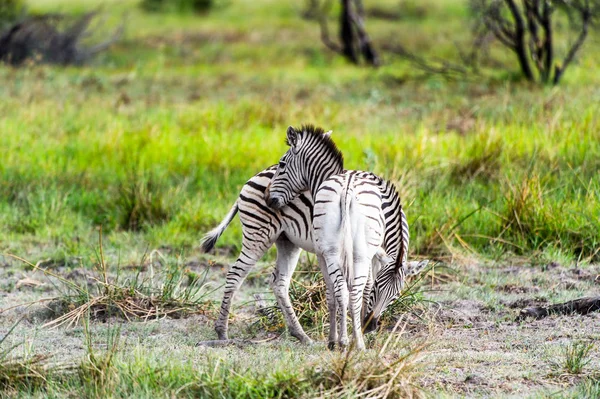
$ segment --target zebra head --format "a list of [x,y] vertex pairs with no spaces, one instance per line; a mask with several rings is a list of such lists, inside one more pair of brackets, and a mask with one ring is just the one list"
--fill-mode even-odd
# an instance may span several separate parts
[[343,159],[341,153],[330,138],[331,131],[327,132],[311,125],[306,125],[298,129],[291,126],[287,128],[287,137],[286,142],[290,148],[280,160],[276,171],[266,193],[266,202],[271,208],[280,209],[285,206],[299,194],[303,191],[310,190],[313,195],[323,181],[332,175],[341,172],[343,168]]
[[366,307],[365,316],[362,323],[365,333],[376,330],[378,326],[380,317],[390,304],[394,302],[399,296],[404,285],[406,278],[420,274],[428,264],[429,260],[420,261],[402,262],[398,264],[396,261],[388,257],[383,257],[379,256],[375,261],[380,263],[379,271],[375,278],[374,284],[367,302]]

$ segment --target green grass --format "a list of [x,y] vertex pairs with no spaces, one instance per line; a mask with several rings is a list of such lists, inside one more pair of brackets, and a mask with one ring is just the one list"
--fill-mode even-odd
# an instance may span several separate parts
[[[0,241],[5,248],[23,254],[31,251],[31,241],[46,247],[31,255],[70,258],[89,249],[95,227],[102,224],[110,244],[131,243],[196,248],[200,234],[219,221],[235,198],[240,187],[251,175],[276,162],[285,149],[283,138],[286,125],[312,122],[334,130],[334,137],[345,155],[347,168],[371,168],[386,177],[400,180],[413,238],[412,252],[442,257],[465,252],[495,259],[516,254],[535,258],[559,252],[572,260],[597,260],[600,237],[599,135],[597,82],[590,80],[599,59],[594,56],[595,42],[590,40],[580,63],[567,73],[564,86],[550,90],[486,77],[474,82],[445,82],[435,77],[423,79],[403,61],[389,57],[385,66],[377,70],[356,68],[333,56],[318,43],[315,23],[300,20],[293,5],[269,4],[269,13],[248,3],[219,7],[206,16],[144,14],[131,1],[109,10],[115,21],[127,9],[129,31],[123,42],[85,68],[34,66],[22,69],[0,68],[3,160],[0,166]],[[408,38],[407,46],[435,40],[446,29],[436,22],[446,13],[444,7],[437,3],[420,23],[418,38]],[[411,24],[375,20],[370,21],[376,43]],[[68,2],[41,1],[30,4],[33,11],[74,10]],[[219,245],[239,246],[240,232],[237,226],[229,230]],[[460,23],[466,13],[452,10],[449,25]],[[452,46],[450,40],[441,40],[440,50]]]
[[[484,69],[484,76],[449,82],[435,76],[425,76],[405,61],[384,52],[384,64],[380,69],[357,68],[323,48],[316,22],[300,19],[301,4],[271,0],[233,2],[220,5],[206,15],[144,13],[134,0],[105,2],[107,32],[126,14],[126,34],[121,42],[82,68],[33,65],[18,69],[0,65],[0,253],[13,253],[49,268],[94,268],[99,225],[104,232],[106,259],[113,274],[119,265],[135,264],[152,248],[194,256],[201,236],[223,218],[246,180],[279,159],[286,149],[284,137],[286,126],[313,123],[334,131],[333,137],[345,155],[347,169],[369,169],[395,181],[403,197],[411,233],[411,254],[446,260],[512,261],[517,257],[535,264],[557,261],[563,265],[600,261],[600,87],[598,35],[593,33],[576,64],[569,68],[560,87],[536,87],[519,81],[516,64],[503,71]],[[250,368],[251,361],[203,357],[207,364],[200,366],[189,352],[172,355],[164,368],[161,354],[140,345],[135,351],[116,354],[110,361],[111,376],[104,386],[120,398],[139,392],[148,397],[209,394],[227,389],[253,398],[281,391],[302,394],[307,387],[305,369],[290,370],[289,365],[312,361],[322,348],[293,354],[297,348],[270,348],[263,362],[276,365],[271,372],[257,373]],[[376,46],[396,41],[425,57],[456,57],[455,41],[467,41],[468,12],[463,1],[428,0],[421,11],[421,2],[403,2],[407,17],[394,21],[370,18],[366,23]],[[27,4],[33,13],[53,12],[82,13],[99,5],[99,1],[31,0]],[[60,396],[72,388],[82,394],[93,392],[93,382],[85,372],[45,385],[45,390]],[[495,286],[516,284],[492,269],[474,295],[504,310]],[[218,243],[219,247],[238,250],[242,236],[238,222],[232,224]],[[309,307],[302,319],[323,335],[318,313]],[[474,290],[463,285],[451,294],[471,299]],[[572,299],[566,291],[550,291],[551,299]],[[496,47],[492,51],[508,64],[515,61]],[[395,10],[397,1],[385,0],[375,5]],[[597,393],[597,381],[580,389]],[[2,264],[17,264],[12,258],[0,255]],[[295,293],[302,299],[308,290],[299,285]],[[325,375],[322,383],[331,383],[331,375]]]
[[590,361],[589,357],[591,352],[594,348],[594,344],[589,342],[574,342],[566,347],[564,351],[564,358],[563,367],[565,371],[571,374],[581,374],[584,368]]
[[422,396],[422,391],[412,383],[418,373],[420,358],[424,347],[422,343],[406,345],[393,340],[393,336],[386,334],[374,343],[371,353],[356,353],[323,352],[319,347],[299,347],[288,343],[247,348],[243,353],[227,348],[208,352],[188,345],[179,345],[175,348],[149,346],[144,342],[125,341],[120,325],[111,323],[103,327],[93,327],[88,314],[83,320],[82,344],[85,350],[83,358],[60,363],[46,361],[48,356],[39,355],[24,357],[10,354],[16,345],[0,353],[0,393],[15,397],[100,397],[123,398],[190,397],[249,398],[298,398],[319,395],[342,398],[361,393],[370,397],[396,397],[400,395]]

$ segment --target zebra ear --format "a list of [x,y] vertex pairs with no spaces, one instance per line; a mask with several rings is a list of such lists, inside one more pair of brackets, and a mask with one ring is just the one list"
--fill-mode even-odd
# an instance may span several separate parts
[[330,137],[333,131],[331,130],[330,130],[324,133],[325,138],[326,137]]
[[405,272],[405,276],[407,277],[411,276],[415,276],[421,273],[426,267],[429,263],[429,260],[425,260],[421,261],[409,261],[406,266]]
[[291,126],[289,126],[287,130],[287,144],[291,147],[295,147],[297,144],[298,136],[295,128]]

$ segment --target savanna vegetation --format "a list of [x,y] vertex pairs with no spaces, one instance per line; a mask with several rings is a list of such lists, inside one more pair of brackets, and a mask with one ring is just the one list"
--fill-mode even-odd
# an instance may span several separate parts
[[[77,18],[102,5],[85,46],[103,42],[123,23],[124,34],[107,50],[78,66],[46,65],[33,58],[18,66],[0,65],[0,334],[0,395],[24,397],[156,397],[310,397],[334,394],[345,397],[470,396],[597,397],[600,391],[597,338],[598,315],[553,317],[538,321],[514,322],[515,311],[531,303],[552,303],[597,293],[600,255],[600,38],[592,24],[581,47],[556,86],[535,83],[545,79],[525,79],[515,56],[500,43],[490,43],[469,73],[447,73],[472,43],[474,18],[468,0],[365,1],[365,27],[381,61],[378,68],[352,64],[322,43],[320,22],[307,14],[311,3],[271,1],[109,1],[29,0],[21,4],[31,16],[58,12]],[[344,154],[346,168],[371,170],[395,181],[404,201],[411,232],[411,257],[432,258],[440,263],[387,314],[388,329],[369,338],[367,354],[328,353],[323,345],[305,348],[284,333],[280,316],[253,310],[252,294],[265,291],[274,256],[274,249],[250,277],[233,316],[232,334],[244,338],[239,347],[195,348],[196,341],[214,338],[212,326],[227,265],[237,254],[241,241],[240,223],[234,222],[219,241],[216,257],[198,254],[199,238],[224,217],[247,179],[278,160],[285,150],[285,128],[311,122],[328,130]],[[293,290],[307,330],[318,342],[326,333],[322,291],[312,256],[304,256]],[[565,59],[572,42],[567,17],[556,17],[554,59]],[[332,37],[340,8],[334,3],[327,17]],[[3,11],[11,21],[20,17]]]

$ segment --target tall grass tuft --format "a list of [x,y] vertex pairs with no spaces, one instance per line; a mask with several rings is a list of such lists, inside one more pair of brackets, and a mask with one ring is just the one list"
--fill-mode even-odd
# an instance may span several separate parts
[[459,183],[463,183],[467,181],[477,179],[487,184],[491,183],[498,175],[500,171],[501,161],[501,156],[503,152],[503,145],[501,139],[487,140],[482,136],[480,140],[475,140],[471,146],[466,150],[467,159],[463,162],[454,165],[451,169],[451,177]]
[[129,174],[129,176],[119,187],[116,203],[120,216],[118,227],[126,230],[139,231],[153,225],[161,224],[168,221],[175,215],[177,202],[180,197],[179,188],[168,188],[165,181],[150,173],[137,171]]
[[30,391],[44,386],[47,382],[46,377],[48,373],[46,362],[50,356],[46,355],[37,354],[29,356],[14,354],[15,349],[22,345],[22,342],[8,346],[5,345],[6,340],[14,330],[22,319],[19,319],[0,340],[0,397],[3,392],[20,391]]
[[581,374],[585,366],[591,361],[590,354],[594,347],[594,344],[590,342],[583,342],[577,341],[569,344],[564,351],[564,356],[563,367],[565,371],[571,374]]
[[100,230],[98,261],[94,266],[95,276],[91,276],[92,284],[84,283],[80,285],[63,277],[52,271],[33,264],[21,258],[15,257],[42,272],[47,276],[56,281],[57,288],[61,289],[62,295],[54,300],[53,307],[56,318],[46,323],[43,327],[72,326],[84,321],[88,314],[93,319],[106,319],[112,317],[120,317],[129,321],[133,319],[144,320],[165,316],[177,318],[190,314],[211,312],[214,303],[207,298],[215,289],[207,281],[207,272],[202,276],[185,269],[179,260],[173,261],[166,258],[156,250],[150,254],[161,257],[162,263],[154,264],[154,258],[150,262],[150,275],[142,276],[141,269],[133,278],[122,279],[119,265],[114,276],[110,272],[104,256],[102,240],[102,231]]
[[419,398],[424,397],[424,393],[413,383],[418,374],[419,362],[426,347],[426,344],[418,344],[412,347],[406,347],[399,343],[402,333],[396,331],[403,320],[399,320],[393,330],[379,350],[364,352],[351,349],[344,353],[331,352],[326,354],[319,365],[315,367],[309,377],[312,382],[313,386],[319,387],[320,397],[330,397],[343,398],[347,397],[368,398]]
[[119,348],[120,328],[108,328],[106,334],[106,344],[107,350],[102,353],[96,351],[93,347],[92,335],[90,329],[90,315],[88,312],[83,320],[84,332],[84,338],[86,350],[86,356],[79,366],[78,371],[78,376],[81,384],[88,396],[95,397],[104,397],[111,396],[111,391],[114,385],[119,380],[118,371],[114,363]]

